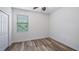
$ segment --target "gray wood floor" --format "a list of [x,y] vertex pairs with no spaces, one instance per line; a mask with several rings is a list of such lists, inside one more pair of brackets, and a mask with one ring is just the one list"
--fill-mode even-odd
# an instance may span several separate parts
[[22,42],[14,43],[9,47],[8,46],[7,51],[75,51],[75,50],[65,45],[63,45],[63,44],[56,41],[50,38],[44,38],[42,39],[34,40]]

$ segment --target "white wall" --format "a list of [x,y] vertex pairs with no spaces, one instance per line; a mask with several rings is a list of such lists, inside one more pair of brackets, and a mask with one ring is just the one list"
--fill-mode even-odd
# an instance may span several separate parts
[[8,14],[9,16],[9,45],[11,45],[11,41],[12,37],[11,38],[12,32],[12,9],[9,7],[0,7],[0,11],[1,10]]
[[[28,40],[37,39],[41,38],[48,37],[48,22],[49,18],[48,20],[48,15],[43,14],[41,13],[37,13],[29,11],[22,10],[18,9],[14,9],[13,7],[13,29],[12,27],[13,31],[12,29],[13,35],[12,33],[13,38],[13,42],[25,41]],[[15,16],[20,14],[21,15],[25,15],[29,16],[29,31],[25,32],[17,32],[17,16]]]
[[64,43],[64,44],[69,46],[77,50],[79,50],[79,8],[77,7],[73,8],[75,7],[70,8],[72,7],[69,8],[65,7],[66,8],[61,8],[57,10],[53,13],[50,15],[50,34],[49,32],[50,35],[49,36],[53,38],[62,43]]

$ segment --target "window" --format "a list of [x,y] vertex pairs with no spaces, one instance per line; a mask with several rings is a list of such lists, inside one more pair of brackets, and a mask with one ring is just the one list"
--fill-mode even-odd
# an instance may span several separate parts
[[17,32],[24,32],[28,31],[28,16],[22,15],[18,15],[17,18]]

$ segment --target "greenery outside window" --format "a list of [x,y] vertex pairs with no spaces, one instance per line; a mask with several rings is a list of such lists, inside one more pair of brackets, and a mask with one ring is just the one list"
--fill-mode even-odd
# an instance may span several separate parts
[[18,15],[17,18],[17,32],[24,32],[28,31],[28,16],[22,15]]

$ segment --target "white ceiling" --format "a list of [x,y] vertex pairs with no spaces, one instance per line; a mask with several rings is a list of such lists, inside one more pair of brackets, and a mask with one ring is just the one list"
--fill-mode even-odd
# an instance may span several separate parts
[[55,11],[58,7],[47,7],[46,11],[42,11],[40,6],[39,8],[38,8],[34,10],[33,7],[15,7],[17,8],[27,10],[38,12],[45,13],[45,14],[49,14]]

